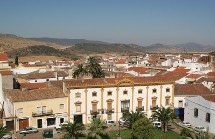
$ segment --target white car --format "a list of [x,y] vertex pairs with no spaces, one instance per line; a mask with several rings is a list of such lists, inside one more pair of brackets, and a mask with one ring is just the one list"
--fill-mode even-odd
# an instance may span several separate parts
[[106,123],[108,126],[116,126],[116,122],[112,120],[107,120]]
[[206,132],[206,128],[202,126],[197,126],[193,128],[195,129],[194,130],[197,132]]
[[59,125],[57,125],[56,124],[55,129],[58,130],[62,128],[62,125],[67,125],[68,123],[69,122],[64,122]]
[[161,122],[157,121],[153,121],[155,122],[152,122],[152,124],[154,127],[161,128]]
[[188,122],[184,122],[183,120],[182,125],[188,128],[191,128],[191,124]]

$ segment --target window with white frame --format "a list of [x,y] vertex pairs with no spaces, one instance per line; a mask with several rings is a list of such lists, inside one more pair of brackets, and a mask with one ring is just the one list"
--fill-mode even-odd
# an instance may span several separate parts
[[16,112],[19,113],[23,113],[23,108],[18,108]]
[[61,104],[59,105],[60,109],[64,109],[64,104]]

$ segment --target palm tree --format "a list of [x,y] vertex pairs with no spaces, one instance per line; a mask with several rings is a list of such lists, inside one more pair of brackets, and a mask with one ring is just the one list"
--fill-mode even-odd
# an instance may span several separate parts
[[192,133],[189,129],[185,128],[183,128],[180,133],[180,137],[181,136],[184,138],[192,138],[193,139]]
[[91,122],[91,123],[88,130],[89,130],[87,138],[90,139],[101,139],[103,138],[108,139],[109,137],[107,133],[106,133],[104,129],[108,128],[107,127],[106,125],[105,127],[105,121],[103,121],[98,118],[94,118]]
[[154,139],[155,134],[154,133],[154,129],[153,131],[154,127],[153,128],[152,123],[146,118],[142,118],[138,120],[133,124],[132,129],[132,136],[136,137],[138,139]]
[[154,113],[152,117],[156,118],[161,122],[163,131],[166,132],[167,125],[169,121],[175,119],[176,117],[176,115],[174,111],[169,106],[168,108],[160,107],[161,108],[157,108],[159,109]]
[[2,126],[4,125],[0,125],[0,138],[2,138],[5,134],[9,133],[9,130],[6,128]]
[[104,72],[101,67],[99,63],[98,62],[95,57],[89,57],[86,64],[86,68],[87,72],[91,74],[93,78],[104,78],[105,76]]
[[73,78],[76,78],[81,76],[81,77],[85,75],[86,73],[87,75],[87,72],[83,64],[79,64],[76,69],[73,73]]
[[131,129],[133,124],[140,119],[144,118],[145,117],[144,113],[140,111],[135,111],[137,112],[130,111],[132,112],[128,112],[124,114],[123,118],[127,123],[128,121],[128,128],[130,128]]
[[80,132],[84,129],[84,125],[81,123],[73,122],[75,123],[70,123],[62,125],[61,131],[64,132],[65,132],[65,136],[69,139],[74,139],[78,138],[78,136],[82,133]]

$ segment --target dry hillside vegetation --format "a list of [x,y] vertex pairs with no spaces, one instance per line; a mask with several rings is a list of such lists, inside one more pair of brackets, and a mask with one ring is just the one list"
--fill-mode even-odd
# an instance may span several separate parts
[[22,38],[23,37],[18,37],[14,35],[1,35],[0,33],[0,49],[1,49],[0,51],[4,51],[3,50],[7,52],[8,51],[20,48],[31,46],[43,45],[52,47],[57,49],[61,49],[66,47],[64,46],[53,43],[44,42],[36,41],[28,39]]

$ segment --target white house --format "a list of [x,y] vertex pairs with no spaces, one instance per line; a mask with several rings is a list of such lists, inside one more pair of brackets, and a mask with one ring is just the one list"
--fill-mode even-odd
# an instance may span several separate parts
[[215,95],[206,95],[208,96],[204,96],[186,97],[185,100],[185,105],[184,120],[191,123],[191,125],[195,127],[196,126],[202,126],[206,128],[208,128],[210,133],[215,133],[215,99]]
[[169,106],[173,106],[174,98],[174,87],[173,82],[165,80],[159,80],[155,78],[151,77],[131,77],[127,78],[116,78],[96,79],[76,80],[66,81],[66,87],[69,88],[69,102],[68,100],[69,106],[68,113],[70,114],[69,121],[80,121],[87,125],[93,117],[101,117],[101,119],[118,121],[122,117],[124,112],[129,111],[134,111],[139,110],[145,112],[149,118],[151,115],[158,107],[163,106],[167,107]]

